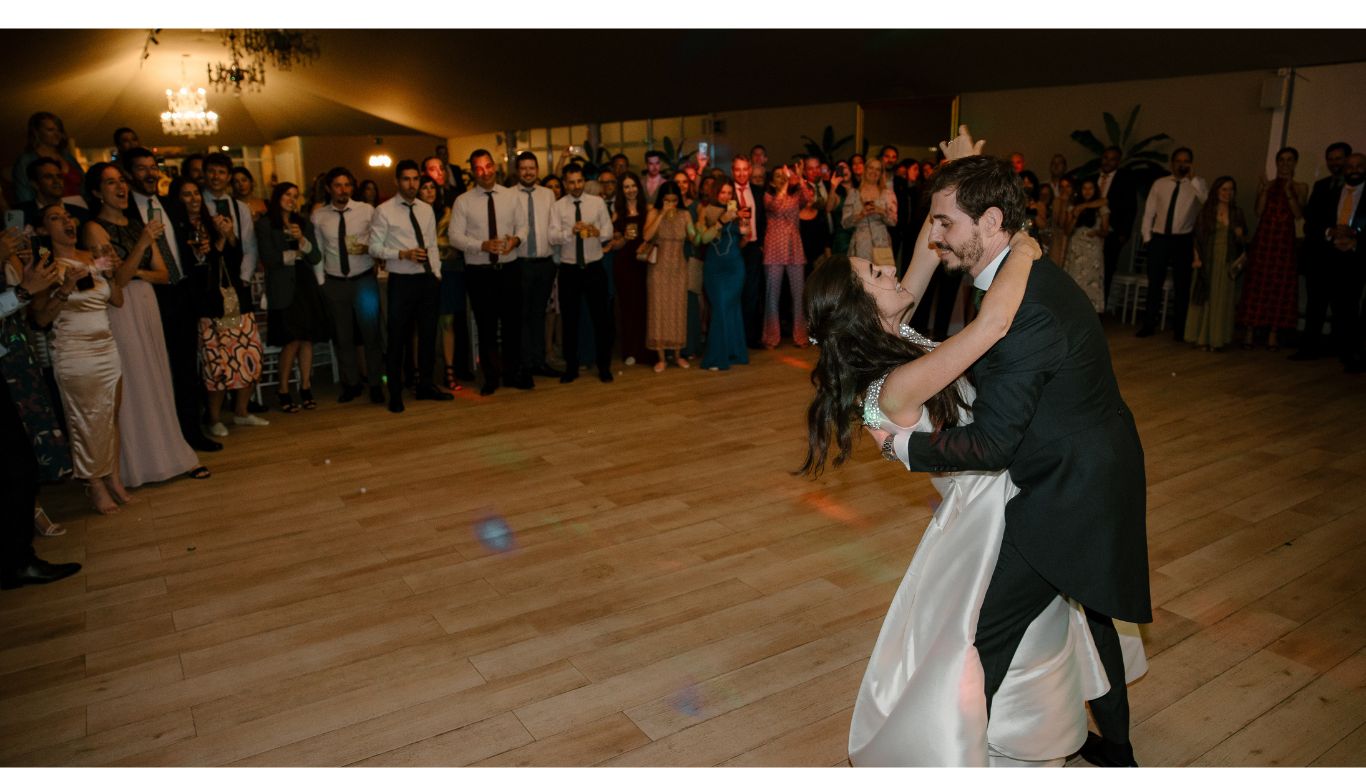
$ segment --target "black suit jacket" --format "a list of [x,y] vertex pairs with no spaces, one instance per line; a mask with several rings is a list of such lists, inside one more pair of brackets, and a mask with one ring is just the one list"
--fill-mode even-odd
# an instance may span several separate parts
[[1034,263],[1023,301],[1010,330],[972,369],[977,386],[972,425],[909,436],[910,468],[917,471],[1008,470],[1021,492],[1007,504],[1005,535],[1039,574],[1065,594],[1110,617],[1143,623],[1151,621],[1146,534],[1146,485],[1143,453],[1132,414],[1120,395],[1103,331],[1092,306],[1071,278],[1047,259]]
[[754,220],[755,245],[762,247],[765,237],[767,224],[766,217],[766,208],[764,198],[765,188],[751,182],[749,185],[752,197],[755,205],[753,214]]
[[[284,309],[291,305],[295,293],[297,269],[295,265],[284,265],[285,233],[273,224],[268,217],[263,216],[256,224],[256,233],[259,255],[265,267],[266,304],[272,309]],[[317,265],[322,259],[321,249],[315,236],[314,228],[310,220],[303,218],[298,222],[304,237],[313,246],[308,253],[299,255],[311,265]]]
[[[1315,182],[1305,209],[1305,238],[1314,252],[1327,255],[1340,253],[1324,235],[1327,230],[1337,225],[1339,204],[1342,191],[1342,183],[1334,183],[1332,176]],[[1358,245],[1355,252],[1362,250],[1360,241],[1366,224],[1366,194],[1360,194],[1354,212],[1348,223],[1358,234]]]
[[[1109,221],[1111,231],[1126,237],[1132,232],[1138,209],[1139,181],[1132,170],[1122,167],[1117,169],[1109,187],[1106,198],[1110,214]],[[1099,186],[1099,173],[1093,178]]]

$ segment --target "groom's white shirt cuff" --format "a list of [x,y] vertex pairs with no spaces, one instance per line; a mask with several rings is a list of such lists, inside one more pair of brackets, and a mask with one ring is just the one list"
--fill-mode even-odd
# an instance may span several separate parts
[[[974,278],[973,283],[974,287],[984,291],[989,289],[999,269],[1010,250],[1008,244],[987,266],[981,273]],[[898,460],[910,471],[909,458],[909,440],[911,432],[896,434],[893,439],[893,449]]]

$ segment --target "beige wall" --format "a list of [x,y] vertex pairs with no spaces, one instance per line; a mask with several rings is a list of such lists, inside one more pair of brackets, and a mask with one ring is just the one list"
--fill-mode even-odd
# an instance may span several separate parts
[[976,136],[987,139],[986,152],[1003,156],[1018,150],[1026,155],[1027,166],[1046,180],[1049,160],[1055,152],[1063,153],[1074,168],[1093,156],[1069,137],[1074,129],[1091,129],[1104,143],[1106,134],[1101,112],[1110,111],[1123,123],[1134,104],[1143,105],[1133,134],[1140,138],[1164,132],[1174,139],[1164,147],[1167,151],[1185,144],[1194,150],[1196,172],[1210,182],[1219,175],[1232,175],[1238,183],[1240,204],[1250,210],[1270,137],[1272,111],[1259,107],[1262,81],[1274,72],[1255,71],[1226,74],[962,94],[960,118]]
[[1327,145],[1336,141],[1346,141],[1358,152],[1366,152],[1366,100],[1361,97],[1366,88],[1366,62],[1350,64],[1299,69],[1293,95],[1286,144],[1298,148],[1301,158],[1297,173],[1299,180],[1310,182],[1326,174],[1322,159]]
[[[717,113],[714,118],[725,121],[726,132],[715,136],[716,147],[712,154],[717,167],[728,168],[731,160],[737,153],[747,153],[753,144],[765,144],[770,158],[770,164],[787,162],[793,154],[805,153],[803,134],[819,142],[826,125],[833,125],[836,139],[855,133],[856,105],[853,101],[803,106],[748,110]],[[847,145],[849,152],[855,151],[852,144]]]

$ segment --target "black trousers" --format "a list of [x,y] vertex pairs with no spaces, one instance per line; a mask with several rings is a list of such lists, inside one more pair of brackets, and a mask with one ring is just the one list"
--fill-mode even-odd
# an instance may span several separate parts
[[204,439],[201,427],[205,403],[205,389],[197,358],[199,340],[198,313],[194,304],[194,289],[190,280],[183,280],[175,285],[154,285],[168,358],[177,419],[184,439],[192,445]]
[[16,570],[28,564],[35,556],[32,541],[34,533],[33,518],[38,489],[39,468],[34,454],[31,440],[21,420],[4,378],[0,376],[0,457],[0,524],[0,567],[6,571]]
[[1130,232],[1111,231],[1106,237],[1103,244],[1103,260],[1104,266],[1103,295],[1107,305],[1113,278],[1116,272],[1119,256],[1130,236]]
[[744,264],[744,279],[741,295],[741,308],[746,344],[752,348],[762,347],[762,332],[765,309],[765,274],[763,264],[763,252],[760,243],[754,242],[744,246],[742,253]]
[[[380,372],[383,368],[382,341],[380,329],[380,297],[377,279],[371,270],[360,275],[344,278],[328,275],[321,289],[332,313],[333,325],[333,342],[343,383],[348,386],[361,383],[355,348],[355,339],[358,334],[363,344],[368,379],[371,387],[380,385]],[[403,347],[401,340],[393,342]],[[401,379],[394,383],[401,387]]]
[[[919,303],[912,316],[911,326],[935,339],[947,339],[949,327],[962,283],[962,275],[955,273],[949,273],[941,263],[935,270]],[[933,305],[933,321],[931,325],[931,309]]]
[[1334,250],[1332,259],[1332,292],[1331,299],[1333,338],[1337,353],[1344,363],[1361,363],[1364,354],[1363,341],[1362,304],[1363,290],[1366,286],[1366,264],[1362,264],[1362,255],[1357,251],[1345,253]]
[[1148,287],[1142,328],[1156,329],[1158,325],[1158,316],[1162,306],[1162,291],[1169,265],[1173,276],[1173,294],[1170,299],[1173,310],[1172,326],[1175,338],[1179,341],[1183,340],[1192,277],[1193,249],[1193,238],[1190,234],[1173,236],[1154,234],[1148,246],[1147,269]]
[[612,350],[614,342],[614,325],[608,291],[607,273],[601,261],[594,261],[581,268],[573,264],[561,264],[558,268],[560,310],[563,321],[563,351],[568,375],[577,374],[579,366],[580,305],[586,305],[593,327],[596,362],[600,374],[610,371]]
[[[992,701],[1003,681],[1018,647],[1029,625],[1059,593],[1028,564],[1011,542],[1007,533],[980,612],[975,643],[984,669],[984,682],[989,716]],[[1112,619],[1086,607],[1087,620],[1110,685],[1109,691],[1101,697],[1090,701],[1091,712],[1101,733],[1106,739],[1127,744],[1129,740],[1129,708],[1122,653]]]
[[[522,305],[521,264],[517,261],[494,265],[466,265],[466,281],[469,299],[475,320],[479,348],[478,357],[484,376],[485,385],[497,385],[504,375],[510,380],[517,375],[521,359],[521,327]],[[499,337],[501,336],[501,358],[499,352]]]
[[[1323,328],[1332,299],[1334,286],[1333,256],[1317,243],[1307,243],[1301,264],[1301,271],[1304,275],[1307,295],[1305,309],[1304,329],[1300,337],[1299,349],[1313,354],[1323,352]],[[1335,316],[1334,329],[1338,325]]]
[[529,372],[546,367],[545,353],[546,347],[545,317],[546,310],[556,277],[556,266],[550,257],[520,260],[522,296],[522,351],[520,364],[523,370]]
[[401,274],[390,272],[388,277],[387,324],[389,342],[386,355],[387,371],[391,398],[401,396],[404,371],[414,329],[418,336],[417,361],[417,385],[420,390],[431,388],[435,359],[435,344],[438,320],[440,285],[436,276],[429,274]]

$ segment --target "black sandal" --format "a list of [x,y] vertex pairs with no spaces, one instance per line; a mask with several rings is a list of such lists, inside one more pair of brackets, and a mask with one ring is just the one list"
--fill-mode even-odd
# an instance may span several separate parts
[[302,407],[305,410],[311,410],[316,409],[317,405],[314,399],[310,388],[301,388],[299,391]]
[[211,478],[211,471],[205,466],[201,465],[185,473],[186,477],[191,479],[200,480]]
[[293,402],[291,394],[286,392],[278,393],[280,409],[286,413],[297,413],[301,407]]

